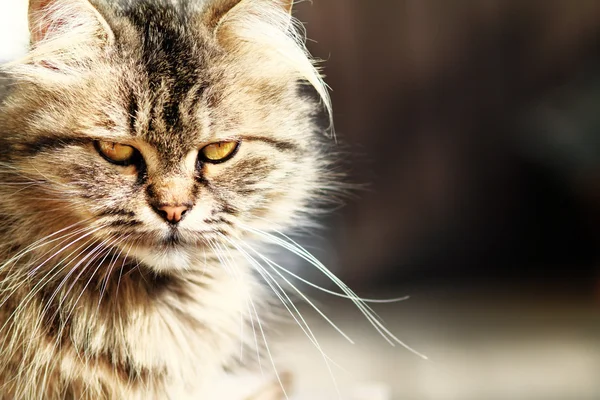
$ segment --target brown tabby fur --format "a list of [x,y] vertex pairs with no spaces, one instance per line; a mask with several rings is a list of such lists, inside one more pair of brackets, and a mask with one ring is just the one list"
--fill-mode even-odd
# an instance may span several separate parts
[[[31,50],[26,57],[1,67],[8,91],[0,106],[0,318],[0,399],[224,399],[215,383],[224,370],[236,366],[241,347],[258,346],[251,331],[258,332],[262,309],[270,301],[249,262],[250,239],[267,238],[263,233],[303,225],[312,202],[332,188],[322,130],[316,126],[316,115],[329,104],[325,87],[305,51],[289,12],[291,1],[251,0],[175,1],[33,0],[30,5]],[[125,167],[109,163],[95,149],[94,141],[117,142],[135,147],[142,158],[139,164]],[[203,163],[197,154],[203,146],[225,140],[240,141],[239,150],[231,160],[220,164]],[[185,204],[192,207],[176,228],[165,222],[153,208],[160,204]],[[320,96],[321,104],[306,89],[309,82]]]

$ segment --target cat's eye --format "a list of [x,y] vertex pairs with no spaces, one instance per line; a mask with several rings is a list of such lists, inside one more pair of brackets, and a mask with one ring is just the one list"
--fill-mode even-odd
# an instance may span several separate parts
[[224,141],[210,144],[201,149],[201,153],[205,161],[214,163],[218,163],[226,161],[233,157],[237,151],[239,147],[239,142],[235,141]]
[[120,165],[128,165],[132,163],[134,158],[136,155],[136,150],[130,146],[113,142],[95,141],[95,146],[97,150],[107,161]]

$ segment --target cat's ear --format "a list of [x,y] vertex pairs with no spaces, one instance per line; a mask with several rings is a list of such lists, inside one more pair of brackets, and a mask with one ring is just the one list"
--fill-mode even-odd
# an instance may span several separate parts
[[238,12],[243,12],[244,6],[260,6],[261,4],[270,8],[271,9],[279,9],[291,16],[294,0],[217,0],[210,5],[207,11],[206,16],[205,23],[216,32],[227,19]]
[[70,36],[73,41],[86,41],[90,44],[102,45],[111,43],[114,36],[107,22],[93,6],[86,0],[30,0],[28,14],[31,43],[34,47],[43,42],[49,42],[64,36]]

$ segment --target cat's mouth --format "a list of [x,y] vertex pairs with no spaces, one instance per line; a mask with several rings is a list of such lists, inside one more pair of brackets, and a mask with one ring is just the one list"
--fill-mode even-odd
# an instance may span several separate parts
[[168,230],[133,232],[121,241],[118,246],[119,253],[156,271],[170,271],[190,268],[205,259],[206,252],[212,248],[209,232],[198,231],[173,227]]
[[190,232],[175,228],[171,228],[168,232],[163,232],[160,234],[147,234],[142,237],[134,238],[134,246],[126,246],[129,250],[129,255],[133,258],[156,271],[161,271],[187,269],[195,263],[199,258],[199,254],[204,254],[204,250],[206,245],[204,241],[199,242],[199,237]]
[[175,238],[169,241],[165,240],[160,244],[156,244],[149,246],[138,246],[131,251],[130,256],[146,266],[158,271],[162,271],[188,269],[194,263],[196,250],[191,246],[182,244]]
[[162,250],[175,249],[183,247],[198,247],[202,245],[202,237],[193,232],[185,231],[176,228],[172,228],[165,232],[150,231],[140,232],[136,232],[129,234],[121,247],[126,247],[130,244],[136,247],[153,248],[157,250]]
[[169,248],[173,248],[187,244],[186,243],[181,234],[178,230],[172,228],[165,238],[160,241],[159,244],[163,247]]

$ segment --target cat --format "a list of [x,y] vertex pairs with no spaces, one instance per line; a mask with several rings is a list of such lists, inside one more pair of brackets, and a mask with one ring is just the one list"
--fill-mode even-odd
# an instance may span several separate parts
[[[0,67],[6,92],[0,106],[0,348],[0,399],[229,399],[215,385],[222,373],[237,370],[240,350],[267,347],[261,341],[274,297],[266,288],[283,293],[273,277],[278,267],[255,246],[257,241],[270,242],[306,255],[282,231],[309,225],[318,202],[327,200],[337,187],[331,166],[330,139],[318,116],[331,114],[327,89],[303,43],[302,31],[291,15],[292,0],[31,0],[29,5],[30,49],[26,56]],[[266,389],[269,399],[283,397],[282,390]]]

